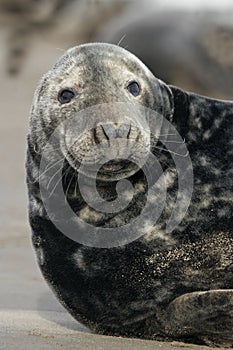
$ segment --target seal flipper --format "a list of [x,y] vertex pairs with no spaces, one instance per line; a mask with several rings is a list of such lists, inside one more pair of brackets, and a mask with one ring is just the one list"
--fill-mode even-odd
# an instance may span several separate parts
[[233,345],[233,290],[211,290],[207,291],[203,291],[188,293],[174,299],[162,313],[160,321],[166,335],[173,338],[184,339],[192,338],[209,344],[211,343],[216,345],[223,344]]

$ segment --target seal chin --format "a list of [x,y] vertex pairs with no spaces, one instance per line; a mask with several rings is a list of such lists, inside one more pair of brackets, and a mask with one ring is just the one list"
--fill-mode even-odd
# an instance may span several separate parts
[[83,175],[88,178],[93,178],[100,181],[105,181],[110,182],[117,181],[123,179],[128,178],[138,172],[140,168],[137,164],[132,161],[125,159],[115,159],[105,162],[101,164],[96,163],[92,163],[83,165],[72,153],[66,154],[66,159],[71,167],[78,173]]

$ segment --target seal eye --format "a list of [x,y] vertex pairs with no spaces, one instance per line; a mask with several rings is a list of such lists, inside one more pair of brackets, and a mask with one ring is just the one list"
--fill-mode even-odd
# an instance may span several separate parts
[[74,91],[70,89],[63,89],[59,92],[58,97],[58,99],[61,104],[69,103],[74,97],[75,95]]
[[139,84],[135,81],[133,81],[129,83],[127,87],[127,89],[132,95],[136,97],[137,96],[140,94],[141,90]]

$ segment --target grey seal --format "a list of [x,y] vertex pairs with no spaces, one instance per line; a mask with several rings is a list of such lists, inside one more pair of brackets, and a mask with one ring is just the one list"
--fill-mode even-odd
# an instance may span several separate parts
[[[32,239],[42,274],[60,301],[75,318],[98,333],[104,334],[165,340],[177,340],[202,344],[233,346],[233,244],[232,207],[233,171],[232,134],[233,102],[213,99],[184,91],[174,86],[169,86],[157,79],[139,59],[121,47],[102,43],[91,43],[69,49],[42,79],[36,91],[32,107],[29,131],[26,168],[29,199],[29,218],[32,231]],[[41,196],[40,179],[41,175],[50,184],[53,180],[54,155],[59,152],[63,155],[62,180],[66,201],[78,217],[95,227],[109,228],[123,226],[139,215],[146,202],[148,190],[147,180],[140,166],[134,166],[150,151],[156,156],[168,180],[166,204],[160,217],[153,226],[148,218],[144,224],[145,232],[138,238],[126,244],[108,248],[90,247],[69,238],[56,227],[64,214],[58,197],[53,212],[48,214]],[[149,131],[140,126],[142,115],[138,112],[137,105],[143,106],[163,116],[164,120],[172,124],[185,142],[192,161],[193,173],[193,192],[189,207],[182,220],[172,232],[166,232],[166,222],[177,194],[178,176],[171,153],[151,135],[148,142]],[[95,210],[84,201],[77,180],[79,169],[76,164],[82,162],[83,156],[102,141],[108,145],[108,153],[117,152],[117,158],[104,163],[96,179],[96,185],[100,196],[110,203],[117,198],[116,186],[119,180],[128,179],[132,184],[133,198],[126,208],[116,212]],[[93,128],[75,139],[75,123],[69,129],[69,120],[74,115],[88,109],[119,102],[133,106],[127,115],[111,110],[106,124],[106,113],[86,114],[85,118],[101,117]],[[66,128],[57,133],[57,144],[52,144],[44,174],[40,173],[40,165],[44,150],[57,126],[67,120]],[[136,140],[141,147],[127,148],[127,144]],[[87,170],[84,175],[88,192],[89,175]],[[92,164],[98,160],[98,152],[91,157]],[[168,133],[170,144],[177,142]],[[124,140],[124,148],[116,144],[120,140]],[[178,152],[178,157],[186,157]],[[183,182],[187,178],[184,171]],[[47,196],[54,195],[49,190]],[[128,160],[124,156],[128,151]]]

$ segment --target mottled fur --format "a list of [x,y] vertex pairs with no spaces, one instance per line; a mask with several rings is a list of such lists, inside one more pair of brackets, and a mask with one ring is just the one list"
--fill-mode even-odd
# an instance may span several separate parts
[[[232,210],[233,170],[232,166],[233,102],[216,100],[186,92],[157,80],[139,60],[122,48],[105,44],[88,44],[69,50],[43,78],[35,94],[32,110],[28,142],[27,165],[27,181],[29,193],[29,217],[32,230],[32,238],[42,273],[61,302],[74,317],[95,331],[101,333],[156,339],[176,339],[198,343],[233,346],[233,245]],[[165,152],[154,153],[160,160],[168,180],[167,204],[156,226],[146,222],[144,235],[139,239],[127,245],[109,249],[101,249],[84,246],[69,239],[57,229],[48,216],[41,199],[38,179],[41,154],[46,143],[59,122],[83,108],[103,102],[134,101],[124,88],[126,76],[139,80],[143,91],[136,101],[161,113],[172,122],[186,142],[194,167],[194,189],[191,204],[184,218],[177,228],[170,234],[165,233],[165,222],[169,218],[177,193],[177,176],[174,163],[170,154]],[[107,214],[97,212],[86,204],[77,188],[74,196],[77,173],[71,168],[64,180],[68,201],[78,216],[97,226],[117,227],[140,214],[146,200],[147,186],[145,178],[141,170],[130,177],[135,190],[133,200],[127,208],[119,213]],[[56,99],[60,88],[74,85],[79,89],[79,100],[62,107]],[[110,201],[116,197],[115,182],[105,184],[103,180],[97,184],[101,195]],[[54,218],[58,220],[60,213],[54,213]],[[52,152],[48,162],[52,164],[53,156]]]

